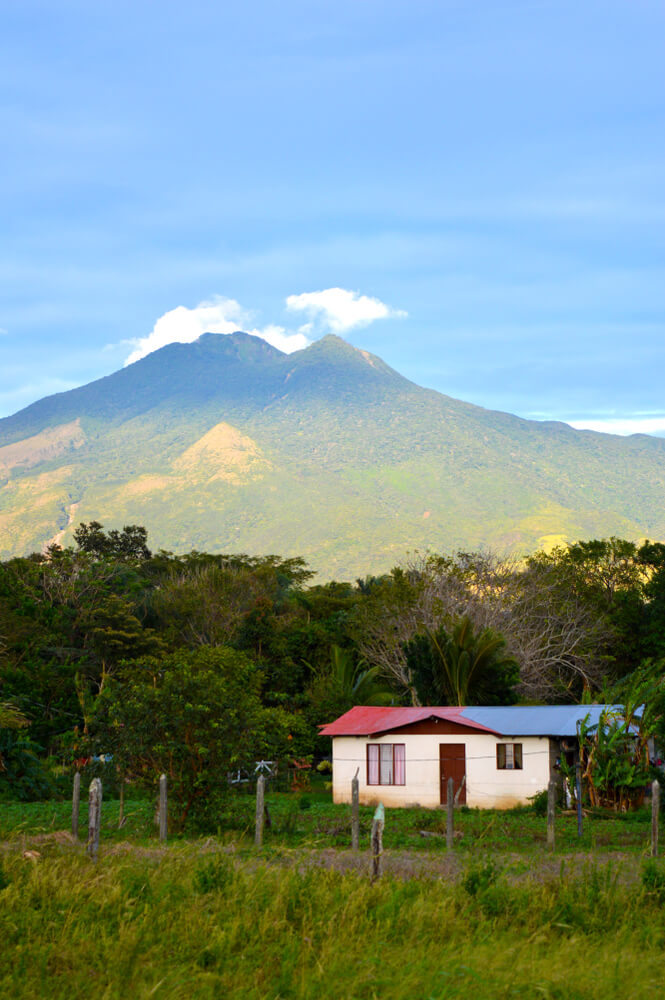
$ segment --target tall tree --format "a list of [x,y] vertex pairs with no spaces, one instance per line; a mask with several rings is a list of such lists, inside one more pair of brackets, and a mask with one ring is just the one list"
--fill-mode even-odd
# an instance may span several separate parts
[[140,561],[150,559],[151,553],[147,545],[147,530],[141,525],[128,525],[123,527],[122,532],[115,529],[104,531],[103,525],[95,520],[88,523],[81,522],[74,532],[74,536],[78,549],[98,558],[109,558],[124,561]]
[[601,684],[605,675],[603,659],[597,655],[597,639],[602,626],[592,606],[568,588],[565,581],[546,560],[525,564],[513,559],[501,559],[491,553],[459,553],[454,557],[430,555],[413,559],[408,565],[394,569],[389,580],[374,588],[358,611],[356,629],[360,651],[370,664],[376,665],[417,703],[418,699],[407,657],[407,645],[418,635],[435,634],[441,627],[450,632],[457,622],[467,617],[476,632],[489,629],[504,636],[507,654],[519,662],[519,694],[524,697],[558,701],[576,699],[584,688]]

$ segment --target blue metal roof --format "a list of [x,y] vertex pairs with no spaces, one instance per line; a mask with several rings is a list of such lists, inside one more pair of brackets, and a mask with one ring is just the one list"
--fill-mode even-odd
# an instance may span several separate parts
[[472,707],[464,707],[460,714],[472,721],[495,731],[504,736],[535,736],[576,737],[578,723],[588,716],[591,725],[597,724],[602,711],[609,707],[619,709],[619,706],[595,705],[553,705],[546,706]]

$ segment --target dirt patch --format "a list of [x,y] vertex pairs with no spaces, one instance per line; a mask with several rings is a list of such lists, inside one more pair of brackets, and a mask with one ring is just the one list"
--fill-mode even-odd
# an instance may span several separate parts
[[[538,885],[560,879],[575,880],[583,878],[593,869],[609,873],[620,884],[634,884],[639,881],[643,858],[637,855],[621,853],[565,854],[469,854],[465,852],[416,852],[401,850],[386,850],[383,856],[383,875],[402,880],[442,880],[455,883],[474,865],[491,859],[505,880],[514,885]],[[272,848],[268,846],[262,851],[249,851],[246,844],[227,843],[210,836],[204,841],[174,841],[169,845],[140,845],[127,841],[100,845],[100,857],[134,857],[155,861],[165,859],[169,854],[194,855],[226,854],[242,866],[266,865],[302,871],[317,869],[370,876],[371,857],[368,851],[357,852],[332,848]],[[60,854],[85,851],[85,842],[74,840],[69,832],[57,831],[53,833],[21,837],[0,843],[0,854],[37,850],[43,861]]]
[[220,480],[236,483],[259,477],[270,468],[270,464],[254,441],[229,424],[222,422],[216,425],[178,457],[173,463],[174,468],[182,471],[196,473],[197,478],[206,477],[211,481]]
[[[591,869],[611,869],[621,884],[638,882],[642,861],[640,857],[627,854],[563,854],[531,856],[516,854],[469,855],[465,853],[431,853],[400,851],[385,851],[383,858],[383,871],[386,876],[407,880],[414,879],[444,879],[455,883],[475,863],[491,860],[511,884],[541,884],[559,878],[580,879]],[[300,868],[317,867],[337,871],[370,874],[370,853],[327,849],[285,852],[269,858],[269,862]]]
[[80,420],[76,419],[70,423],[42,431],[38,434],[15,443],[0,447],[0,472],[8,472],[13,469],[28,469],[42,462],[53,459],[72,449],[79,449],[85,442],[85,435],[80,425]]
[[43,548],[44,553],[50,545],[61,545],[67,530],[73,524],[77,510],[80,505],[80,502],[75,502],[65,508],[68,519],[66,527],[60,531],[50,539],[45,542]]
[[172,486],[174,482],[173,478],[156,475],[144,475],[126,485],[121,491],[121,495],[130,496],[141,496],[165,490]]

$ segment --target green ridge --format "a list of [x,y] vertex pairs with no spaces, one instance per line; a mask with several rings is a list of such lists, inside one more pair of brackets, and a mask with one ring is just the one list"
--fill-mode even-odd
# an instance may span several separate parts
[[[287,356],[258,338],[238,332],[227,336],[206,334],[193,344],[172,344],[118,372],[83,387],[46,398],[0,422],[0,559],[40,549],[53,537],[67,544],[77,523],[97,519],[108,525],[144,523],[154,545],[178,551],[192,549],[302,555],[324,576],[347,577],[383,571],[414,549],[448,550],[486,546],[523,553],[553,542],[608,535],[665,540],[665,440],[639,435],[626,438],[575,430],[563,424],[534,422],[477,407],[414,385],[376,357],[332,335]],[[35,457],[39,443],[25,440],[78,420],[85,439]],[[200,440],[220,423],[211,445]]]

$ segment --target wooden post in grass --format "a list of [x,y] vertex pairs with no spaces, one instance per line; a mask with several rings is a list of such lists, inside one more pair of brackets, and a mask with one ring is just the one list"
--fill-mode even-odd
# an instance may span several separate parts
[[376,809],[373,819],[371,835],[372,865],[372,874],[371,881],[373,882],[380,877],[382,865],[383,845],[383,833],[385,821],[385,812],[383,804],[380,802]]
[[454,782],[452,777],[447,780],[447,795],[446,800],[447,812],[446,835],[446,845],[448,850],[452,850],[454,843]]
[[583,831],[582,802],[581,768],[581,763],[578,761],[575,766],[576,793],[577,815],[578,837],[582,837]]
[[351,844],[352,850],[358,850],[360,841],[359,820],[359,781],[358,776],[359,770],[358,768],[352,781],[351,798]]
[[118,775],[119,787],[119,800],[118,823],[118,829],[121,829],[125,825],[124,808],[125,784],[124,774],[120,771]]
[[256,814],[255,837],[255,846],[262,847],[265,810],[265,778],[263,773],[260,773],[257,780],[256,797]]
[[167,839],[167,778],[165,774],[161,774],[159,784],[159,836],[160,842],[166,843]]
[[102,794],[102,784],[100,778],[95,778],[90,782],[89,793],[88,829],[87,852],[91,859],[96,862],[98,854],[101,820]]
[[652,782],[652,799],[651,806],[652,810],[651,833],[651,854],[654,858],[658,856],[659,824],[660,798],[660,785],[657,779]]
[[557,784],[555,779],[551,778],[548,785],[547,810],[547,845],[550,850],[554,850],[555,844],[555,811]]
[[81,777],[80,772],[77,771],[74,776],[73,786],[72,807],[71,834],[74,840],[78,840],[79,813],[80,803],[80,791]]

